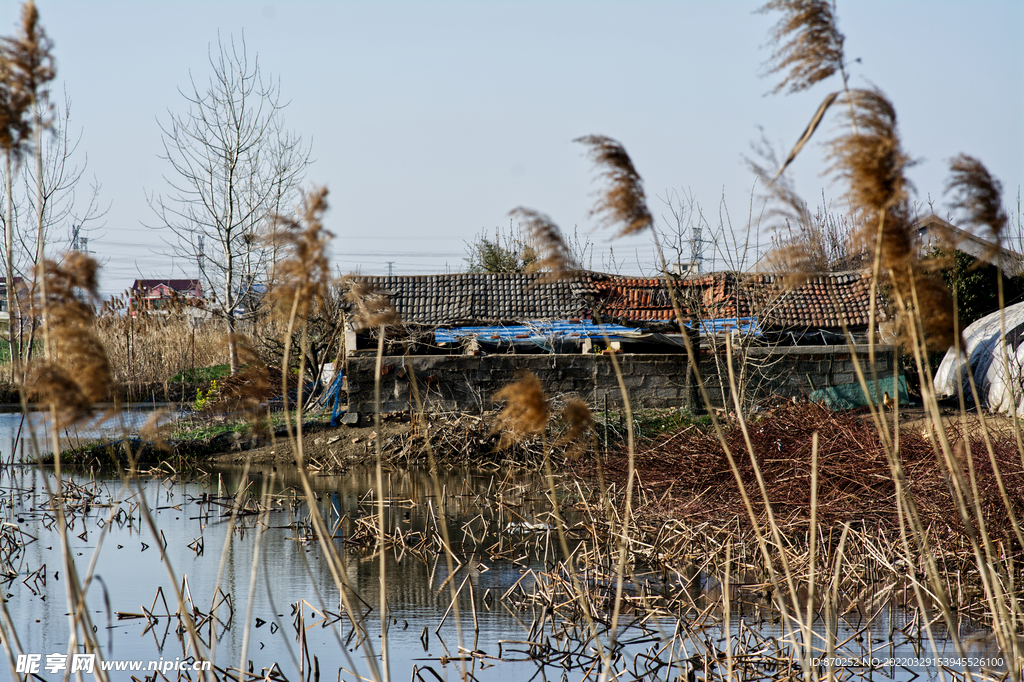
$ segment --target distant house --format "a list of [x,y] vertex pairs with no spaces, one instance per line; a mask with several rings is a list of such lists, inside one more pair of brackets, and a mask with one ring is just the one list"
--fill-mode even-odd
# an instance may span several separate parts
[[933,214],[922,219],[915,226],[921,252],[926,255],[935,249],[956,249],[977,259],[999,267],[1007,276],[1012,277],[1024,274],[1024,255],[968,232],[949,223]]
[[131,288],[131,306],[133,310],[164,311],[168,309],[174,304],[182,304],[192,308],[203,308],[203,289],[200,280],[194,279],[136,279]]

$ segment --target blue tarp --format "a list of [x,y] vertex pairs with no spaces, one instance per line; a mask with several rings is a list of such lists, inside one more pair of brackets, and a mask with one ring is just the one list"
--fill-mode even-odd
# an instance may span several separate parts
[[[435,342],[440,343],[453,343],[464,338],[475,338],[482,343],[536,343],[545,347],[554,341],[608,338],[614,340],[644,337],[643,329],[612,324],[596,324],[588,319],[579,322],[559,321],[537,322],[529,324],[474,327],[443,328],[435,330]],[[724,318],[699,321],[701,334],[717,334],[729,332],[736,329],[745,334],[761,335],[761,331],[755,318]],[[687,326],[692,328],[692,323]]]
[[[737,318],[722,318],[699,321],[700,328],[699,330],[700,334],[704,335],[726,333],[731,331],[737,329],[744,334],[751,334],[755,336],[761,336],[761,330],[757,322],[756,318],[751,317],[743,318]],[[693,327],[693,322],[686,325],[689,329]]]
[[448,329],[436,329],[435,334],[435,341],[439,343],[453,343],[463,338],[474,338],[486,343],[526,341],[577,340],[590,338],[602,339],[606,336],[613,340],[631,337],[635,338],[642,334],[640,329],[610,324],[597,325],[587,319],[579,322],[558,321],[548,322],[538,322],[525,325],[474,327],[464,327]]

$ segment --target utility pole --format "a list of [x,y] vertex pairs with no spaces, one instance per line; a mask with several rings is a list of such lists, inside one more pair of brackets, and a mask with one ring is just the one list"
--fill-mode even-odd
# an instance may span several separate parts
[[393,261],[389,261],[387,262],[388,268],[388,276],[391,277],[393,273],[393,266],[395,262]]

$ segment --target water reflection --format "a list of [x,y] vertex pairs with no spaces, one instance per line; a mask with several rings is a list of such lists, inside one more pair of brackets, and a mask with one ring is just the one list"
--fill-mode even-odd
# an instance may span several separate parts
[[[0,412],[0,457],[7,465],[34,461],[40,453],[50,452],[49,441],[50,416],[48,412],[34,411],[26,415],[18,412]],[[118,411],[100,411],[93,418],[59,432],[62,448],[75,447],[99,438],[117,439],[135,434],[153,414],[153,408],[144,407],[135,409]],[[159,416],[162,423],[175,417],[175,412],[161,410]]]
[[[298,472],[292,465],[216,468],[195,481],[140,479],[125,485],[119,479],[74,479],[67,493],[69,550],[83,578],[96,560],[87,600],[105,658],[114,660],[186,657],[174,600],[175,589],[183,592],[216,665],[269,668],[276,662],[291,679],[317,664],[326,679],[371,676],[359,646],[364,634],[345,619],[341,595],[310,520]],[[556,535],[546,531],[552,521],[543,479],[523,471],[486,472],[463,466],[440,475],[438,492],[427,470],[410,466],[385,472],[383,491],[376,491],[373,467],[355,467],[343,476],[314,476],[311,483],[351,594],[350,600],[373,652],[380,654],[380,563],[373,529],[378,496],[385,501],[384,527],[393,543],[385,554],[385,595],[389,611],[388,637],[393,678],[406,679],[415,666],[427,666],[452,679],[458,679],[460,649],[523,660],[505,663],[478,657],[470,664],[477,680],[528,679],[539,671],[529,656],[553,658],[551,651],[570,651],[582,638],[582,626],[557,624],[556,612],[572,607],[565,599],[546,602],[534,583],[561,556]],[[65,577],[56,523],[45,488],[51,475],[30,466],[0,472],[3,495],[5,597],[23,651],[43,654],[66,651],[69,637]],[[656,668],[651,679],[669,679],[697,668],[690,661],[698,643],[710,651],[724,650],[716,614],[725,586],[702,570],[700,556],[679,574],[651,573],[626,589],[635,604],[642,596],[654,604],[666,590],[675,595],[674,612],[686,614],[686,621],[626,611],[623,622],[644,623],[623,658],[636,667],[643,651],[657,649],[674,634],[673,669]],[[731,635],[748,637],[751,650],[787,633],[756,574],[730,576]],[[868,624],[849,613],[836,630],[856,650],[916,653],[912,645],[893,643],[895,631],[908,626],[906,611],[883,612]],[[451,575],[436,530],[443,517],[448,521],[451,547],[460,563]],[[583,679],[589,648],[580,644],[575,659],[568,657],[569,679]],[[583,571],[584,588],[593,592],[610,587],[606,578]],[[150,511],[159,531],[154,535],[143,519],[143,507]],[[566,512],[569,526],[586,520]],[[234,494],[243,504],[234,515]],[[451,588],[459,592],[452,610]],[[574,546],[582,537],[569,533]]]

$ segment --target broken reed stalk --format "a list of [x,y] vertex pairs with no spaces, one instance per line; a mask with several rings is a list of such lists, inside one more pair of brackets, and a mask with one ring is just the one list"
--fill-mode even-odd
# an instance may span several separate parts
[[[350,586],[345,572],[342,567],[344,563],[333,543],[329,541],[332,536],[320,512],[305,464],[301,409],[297,411],[297,424],[293,429],[287,398],[287,370],[290,365],[291,340],[301,313],[305,315],[320,296],[329,277],[323,242],[331,235],[322,230],[321,219],[327,207],[325,187],[310,191],[305,196],[298,221],[278,216],[276,238],[291,246],[291,257],[278,264],[279,281],[271,291],[271,299],[276,305],[285,304],[288,308],[286,331],[282,364],[282,394],[287,437],[292,447],[311,522],[347,616],[354,629],[360,629],[360,620],[356,615],[349,596]],[[378,682],[387,679],[381,674],[369,637],[362,637],[361,645],[373,679]],[[303,376],[305,365],[307,339],[306,335],[307,319],[302,316],[303,339],[300,357],[298,401],[301,407]]]
[[[994,621],[995,634],[1003,651],[1012,651],[1015,658],[1019,652],[1013,641],[1017,638],[1005,628],[1009,621],[1002,585],[1006,579],[998,570],[998,560],[985,526],[984,517],[979,503],[975,480],[973,458],[968,446],[967,451],[967,462],[971,481],[969,487],[964,478],[961,469],[953,459],[952,452],[943,429],[939,429],[942,460],[950,474],[956,495],[954,499],[971,543],[975,560],[985,588],[985,592]],[[934,415],[940,419],[934,394],[928,381],[930,373],[927,369],[927,361],[923,358],[924,344],[917,341],[923,337],[923,328],[916,325],[913,330],[915,343],[913,349],[918,371],[922,379],[922,395],[928,405],[935,404]],[[1005,504],[1008,504],[997,463],[993,462],[996,468],[997,480]],[[1013,526],[1017,526],[1012,507],[1006,506]],[[907,306],[897,290],[896,294],[898,303],[902,308]],[[938,596],[941,604],[948,600],[944,592]]]
[[[893,281],[893,295],[921,383],[927,418],[937,425],[929,435],[938,460],[950,476],[954,504],[970,540],[976,568],[984,585],[995,634],[1002,650],[1012,654],[1014,674],[1021,671],[1019,646],[1015,635],[1020,611],[1016,596],[1001,592],[1006,576],[999,568],[991,538],[985,527],[969,443],[965,444],[967,479],[952,452],[933,388],[926,353],[936,319],[924,320],[922,305],[930,305],[934,294],[916,272],[915,256],[903,231],[906,222],[893,209],[906,201],[907,184],[901,171],[910,162],[900,149],[895,132],[895,113],[888,101],[877,92],[850,91],[843,73],[845,97],[849,106],[849,123],[852,133],[832,142],[833,170],[849,181],[853,209],[873,224],[871,303],[869,318],[869,359],[874,385],[878,387],[875,348],[877,289],[883,270]],[[822,30],[835,23],[827,3],[795,4],[780,0],[766,5],[763,10],[781,10],[788,13],[776,28],[773,38],[777,49],[774,72],[793,65],[794,71],[779,87],[793,79],[793,85],[807,87],[830,74],[830,63],[842,66],[841,33]],[[885,415],[869,400],[869,408],[884,448],[897,494],[901,536],[908,561],[915,555],[923,562],[928,581],[958,652],[963,651],[954,627],[945,588],[942,584],[913,497],[909,494],[900,458],[899,410],[890,433]],[[968,211],[969,222],[990,227],[998,238],[1006,221],[999,197],[999,185],[976,160],[961,155],[951,165],[954,178],[948,188],[957,191],[955,207]],[[990,464],[994,471],[1001,502],[1009,515],[1014,536],[1020,546],[1020,528],[1005,490],[984,416],[979,414]],[[855,371],[864,394],[871,396],[858,357],[854,354]],[[1014,414],[1014,434],[1023,461],[1024,446]],[[926,611],[917,581],[913,583],[922,612]],[[968,380],[976,400],[978,395],[968,368]],[[834,51],[817,49],[818,44],[839,47]],[[839,42],[816,39],[831,35],[840,37]],[[959,338],[950,338],[951,343],[959,347]],[[965,415],[961,389],[961,415]],[[802,32],[814,39],[802,39]],[[1000,310],[1006,302],[1000,297]],[[806,10],[816,4],[818,10]]]
[[270,488],[274,481],[275,475],[273,471],[269,481],[263,480],[261,495],[263,509],[257,518],[256,538],[254,543],[252,564],[250,570],[248,595],[244,622],[245,626],[239,658],[239,669],[244,671],[247,658],[251,630],[252,616],[260,555],[263,534],[267,526],[267,520],[270,508],[268,503]]
[[[430,477],[435,497],[439,502],[437,509],[439,518],[437,523],[440,527],[446,564],[451,604],[453,604],[457,639],[460,650],[464,649],[464,639],[460,608],[458,602],[458,596],[454,583],[450,578],[455,575],[455,560],[448,524],[447,513],[443,489],[438,478],[438,467],[433,447],[430,439],[424,404],[419,389],[419,385],[414,363],[410,361],[411,355],[410,341],[406,338],[403,342],[404,354],[409,374],[410,386],[414,401],[415,415],[420,429],[424,436],[424,444],[427,454]],[[465,661],[460,661],[463,679],[468,679]]]
[[390,674],[388,650],[388,616],[386,590],[386,563],[384,513],[384,495],[382,465],[381,391],[382,362],[385,340],[385,325],[378,325],[378,344],[375,362],[374,399],[375,403],[375,471],[377,494],[377,522],[379,565],[379,605],[380,613],[382,670],[383,680],[390,680]]

